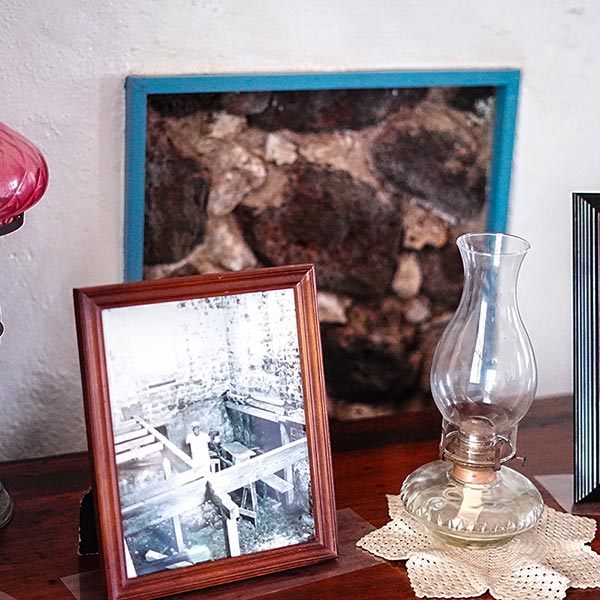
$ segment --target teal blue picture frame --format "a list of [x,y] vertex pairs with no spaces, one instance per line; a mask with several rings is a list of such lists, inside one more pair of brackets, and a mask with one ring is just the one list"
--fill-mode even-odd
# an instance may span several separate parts
[[462,86],[467,87],[491,86],[496,88],[496,108],[490,173],[488,206],[486,227],[490,232],[505,232],[508,217],[510,185],[520,80],[520,70],[501,69],[497,70],[413,71],[358,72],[293,74],[205,75],[167,76],[128,76],[125,83],[126,100],[125,216],[124,231],[124,276],[126,281],[142,280],[143,271],[144,203],[147,100],[150,94],[159,94],[303,90],[444,87]]

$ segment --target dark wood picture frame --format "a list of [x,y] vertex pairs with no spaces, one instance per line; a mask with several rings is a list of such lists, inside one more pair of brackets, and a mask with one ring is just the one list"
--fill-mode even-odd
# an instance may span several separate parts
[[[96,499],[96,513],[101,556],[109,600],[147,599],[199,589],[303,566],[337,557],[337,535],[329,440],[317,311],[314,268],[311,264],[231,273],[206,275],[175,279],[108,285],[75,290],[74,297],[87,425]],[[191,308],[206,302],[251,302],[253,297],[274,299],[273,291],[289,299],[288,292],[293,295],[294,317],[297,334],[297,362],[301,384],[299,392],[304,413],[306,458],[308,469],[308,495],[314,534],[306,541],[238,554],[233,553],[224,558],[210,559],[182,568],[168,568],[137,576],[129,570],[131,563],[124,532],[126,520],[122,512],[123,495],[118,477],[116,427],[113,423],[118,393],[113,379],[114,337],[107,338],[107,333],[116,330],[110,319],[116,313],[124,324],[138,310],[143,314],[149,305],[168,305]],[[194,467],[176,475],[188,491],[180,504],[186,504],[190,489],[196,494],[201,487],[223,515],[223,535],[239,515],[232,500],[228,501],[227,489],[222,476],[239,469],[246,469],[234,483],[243,482],[245,489],[256,483],[243,464],[197,477]],[[247,461],[261,461],[260,475],[268,470],[273,453],[281,453],[294,443],[287,444],[282,434],[279,447]],[[260,403],[249,403],[243,400],[246,422],[264,412]],[[173,478],[164,494],[155,502],[177,501],[178,488],[172,485]],[[167,437],[150,426],[150,432],[158,434],[155,441],[169,443]],[[169,520],[174,516],[168,504],[159,504]],[[281,420],[285,421],[287,413],[280,409]],[[298,475],[295,471],[292,478],[295,487]],[[279,461],[277,472],[282,473],[284,469]],[[250,319],[247,313],[241,319]]]
[[598,281],[599,271],[599,245],[600,193],[574,193],[572,198],[573,218],[573,338],[574,414],[574,499],[575,503],[596,502],[600,499],[600,450],[599,337],[598,323],[599,299]]

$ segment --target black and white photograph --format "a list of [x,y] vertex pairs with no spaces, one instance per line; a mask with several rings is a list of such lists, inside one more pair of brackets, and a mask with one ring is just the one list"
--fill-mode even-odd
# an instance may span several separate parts
[[228,273],[217,273],[182,278],[103,285],[73,290],[101,565],[108,600],[147,600],[299,568],[338,558],[337,524],[323,366],[317,314],[315,270],[311,263]]
[[106,309],[102,316],[127,570],[129,577],[295,544],[314,539],[314,525],[294,295],[292,289],[287,289]]

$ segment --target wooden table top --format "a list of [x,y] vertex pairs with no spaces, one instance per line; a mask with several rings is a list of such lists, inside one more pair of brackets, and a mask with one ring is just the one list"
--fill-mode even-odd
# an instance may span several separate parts
[[[0,599],[3,592],[19,600],[74,598],[60,579],[97,568],[98,560],[96,556],[77,557],[79,501],[90,483],[86,453],[0,464],[0,479],[9,491],[16,505],[16,513],[11,523],[0,531]],[[386,494],[397,494],[404,478],[418,466],[437,458],[437,447],[440,431],[439,413],[431,411],[363,421],[331,424],[331,433],[337,509],[349,509],[377,528],[388,522]],[[514,467],[530,476],[572,472],[572,421],[571,398],[563,397],[536,401],[519,429],[518,453],[527,453],[527,463],[522,467]],[[402,563],[394,564],[382,561],[372,566],[282,591],[255,596],[276,600],[341,599],[398,600],[415,598]],[[567,600],[599,598],[599,590],[569,590]],[[211,589],[183,595],[179,598],[211,598]],[[551,507],[560,508],[550,496],[544,492],[544,499]],[[598,539],[591,546],[600,552]],[[252,587],[253,579],[243,583]]]

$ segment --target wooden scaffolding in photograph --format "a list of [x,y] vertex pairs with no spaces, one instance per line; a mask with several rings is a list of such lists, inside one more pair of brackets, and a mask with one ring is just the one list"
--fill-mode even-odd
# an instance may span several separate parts
[[[163,568],[182,566],[186,553],[181,530],[180,515],[210,501],[218,507],[223,519],[229,557],[241,555],[238,526],[239,518],[246,516],[256,523],[256,483],[261,482],[281,494],[293,494],[291,475],[293,465],[307,458],[307,437],[289,442],[262,454],[257,454],[238,442],[224,444],[232,456],[231,465],[215,473],[208,474],[195,468],[190,457],[154,428],[138,417],[133,417],[115,430],[115,448],[117,465],[146,458],[152,454],[160,453],[165,474],[165,480],[148,488],[140,489],[121,497],[121,508],[124,538],[172,519],[179,556],[165,558],[160,562]],[[230,493],[243,489],[241,505],[236,504]],[[128,562],[129,576],[137,575],[129,556]],[[175,473],[172,465],[173,461],[179,461],[178,469],[185,468],[182,472]],[[277,475],[280,471],[291,477],[289,481]]]

